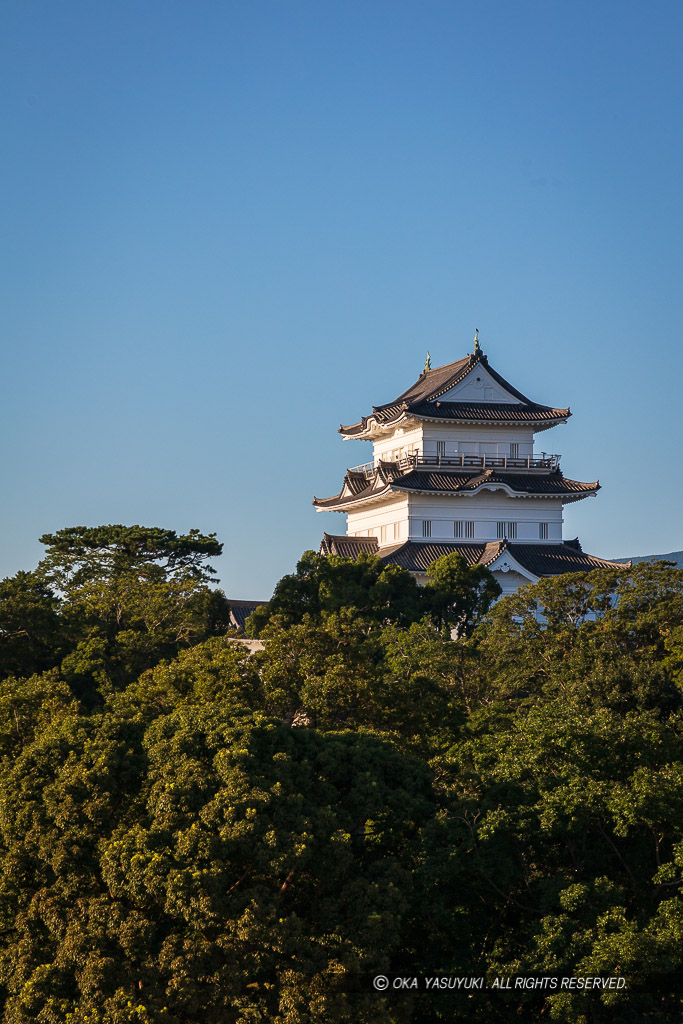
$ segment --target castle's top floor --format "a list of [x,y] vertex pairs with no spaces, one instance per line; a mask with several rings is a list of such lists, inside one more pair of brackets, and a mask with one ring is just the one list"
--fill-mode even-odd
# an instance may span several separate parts
[[535,433],[567,421],[571,413],[569,408],[561,409],[535,403],[515,388],[490,366],[475,337],[475,348],[473,353],[460,360],[432,369],[428,360],[423,372],[415,383],[390,403],[373,407],[372,413],[350,426],[340,426],[339,431],[345,439],[379,440],[392,435],[411,420],[443,425],[469,425],[477,427],[528,428]]

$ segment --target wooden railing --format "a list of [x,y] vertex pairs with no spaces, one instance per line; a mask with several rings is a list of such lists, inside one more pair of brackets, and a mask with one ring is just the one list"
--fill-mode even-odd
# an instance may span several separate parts
[[[463,453],[456,455],[430,455],[414,454],[405,456],[395,460],[381,460],[402,470],[423,468],[453,470],[458,469],[499,469],[511,471],[552,470],[559,466],[560,455],[550,454],[519,456]],[[372,462],[353,467],[352,471],[371,476],[377,465]]]

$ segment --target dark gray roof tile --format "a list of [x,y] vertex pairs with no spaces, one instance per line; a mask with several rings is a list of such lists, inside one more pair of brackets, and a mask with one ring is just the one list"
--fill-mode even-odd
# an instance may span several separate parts
[[[404,414],[456,421],[488,421],[514,423],[535,423],[548,426],[566,419],[571,415],[569,408],[564,409],[554,408],[534,403],[515,388],[489,365],[487,357],[479,351],[462,359],[422,373],[417,381],[391,402],[373,407],[373,412],[357,423],[346,426],[340,426],[339,431],[346,436],[353,436],[364,433],[370,419],[386,424],[398,419]],[[462,380],[479,363],[484,366],[493,379],[513,397],[519,399],[519,404],[505,403],[440,402],[440,397]]]
[[408,541],[389,547],[379,548],[376,537],[349,537],[324,534],[320,549],[321,554],[336,554],[354,558],[362,551],[378,554],[380,558],[388,564],[396,564],[414,573],[426,573],[430,565],[443,554],[460,553],[469,565],[480,564],[491,565],[499,555],[506,551],[524,568],[533,575],[539,577],[559,575],[567,573],[586,572],[601,568],[626,568],[622,565],[582,552],[578,539],[559,544],[521,544],[504,541],[484,542],[432,542]]

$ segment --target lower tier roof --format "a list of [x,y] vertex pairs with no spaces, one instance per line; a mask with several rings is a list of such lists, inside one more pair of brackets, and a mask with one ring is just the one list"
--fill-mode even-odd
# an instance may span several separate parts
[[578,539],[558,544],[537,544],[511,543],[506,540],[491,542],[435,542],[405,541],[398,544],[380,548],[376,537],[353,537],[332,535],[325,533],[320,546],[320,554],[355,558],[362,552],[376,554],[387,564],[396,564],[414,573],[426,573],[430,565],[438,558],[446,554],[460,553],[469,565],[480,564],[488,567],[504,552],[508,553],[524,568],[535,577],[560,575],[567,573],[591,571],[600,568],[626,568],[631,564],[617,563],[591,555],[583,551]]
[[341,492],[333,497],[322,499],[314,498],[313,505],[320,510],[342,511],[348,507],[372,503],[393,493],[401,492],[446,495],[472,495],[481,490],[502,490],[512,497],[559,498],[566,504],[596,494],[600,487],[599,482],[581,482],[566,478],[558,468],[545,473],[523,473],[498,469],[447,472],[443,471],[412,469],[401,471],[392,463],[382,463],[369,474],[348,470]]

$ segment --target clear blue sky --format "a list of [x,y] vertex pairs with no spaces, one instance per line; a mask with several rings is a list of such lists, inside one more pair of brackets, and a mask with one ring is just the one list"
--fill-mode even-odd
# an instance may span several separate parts
[[33,567],[41,555],[38,535],[70,525],[121,522],[216,531],[226,548],[216,567],[229,596],[264,599],[305,548],[317,547],[323,530],[343,532],[343,517],[313,512],[311,498],[337,493],[345,467],[369,459],[369,445],[342,442],[335,429],[392,398],[416,378],[429,348],[434,366],[466,355],[476,326],[493,366],[536,401],[573,408],[570,423],[538,438],[539,446],[562,454],[565,474],[604,485],[598,497],[567,507],[565,537],[579,534],[586,550],[608,557],[683,549],[681,451],[683,167],[681,3],[385,0],[239,0],[4,1],[0,12],[0,100],[3,129],[2,188],[3,488],[0,574]]

